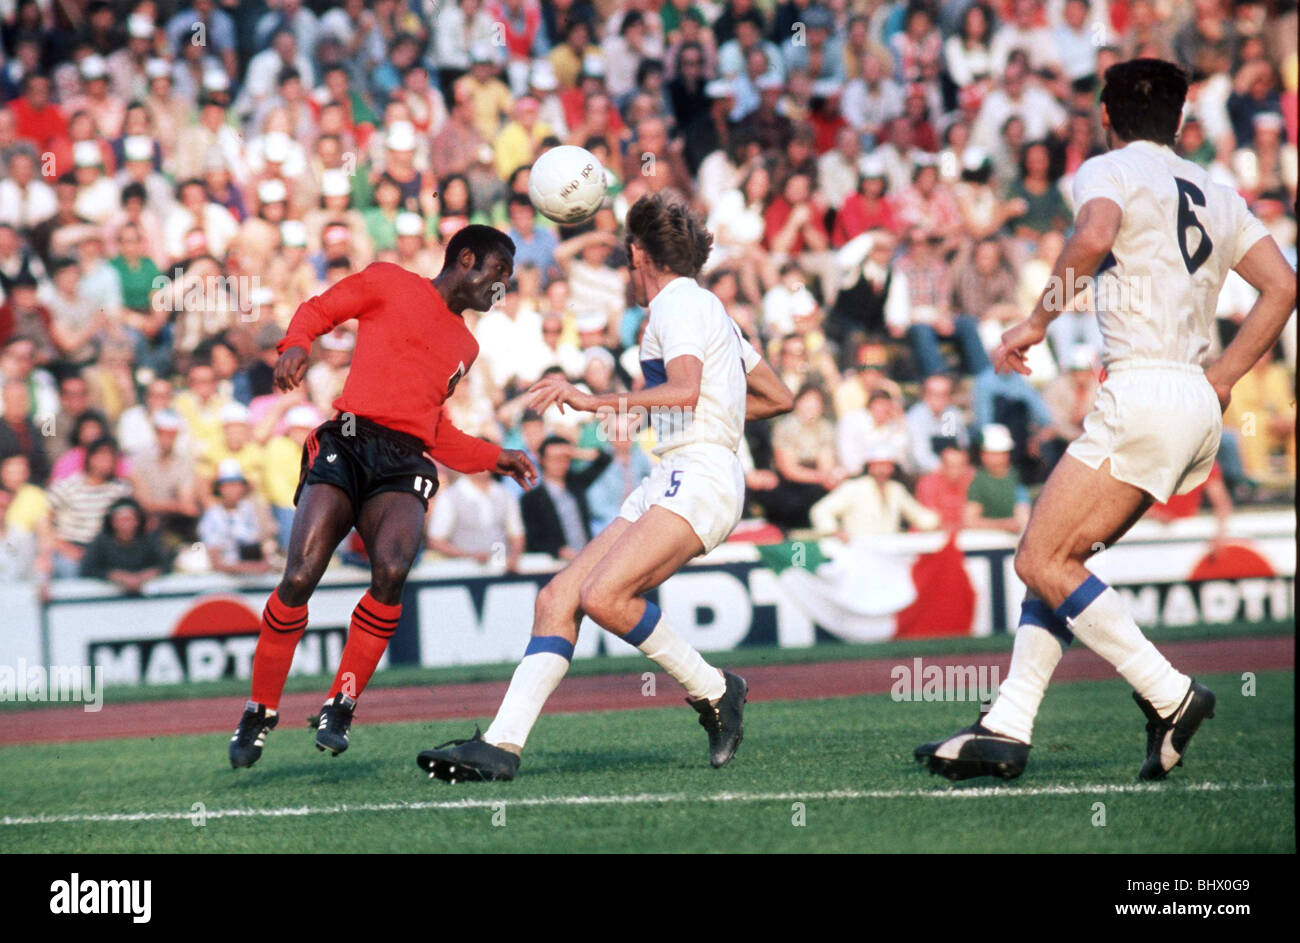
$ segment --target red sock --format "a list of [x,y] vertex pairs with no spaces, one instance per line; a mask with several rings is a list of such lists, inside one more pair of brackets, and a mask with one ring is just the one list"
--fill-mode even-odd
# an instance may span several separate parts
[[350,628],[337,673],[329,693],[330,700],[340,692],[356,699],[367,685],[397,626],[401,611],[401,604],[389,605],[379,602],[367,590],[352,614]]
[[271,592],[262,616],[261,629],[254,657],[252,671],[251,700],[266,706],[270,710],[276,710],[291,665],[296,647],[303,635],[307,623],[308,609],[306,605],[291,608],[279,598],[278,589]]

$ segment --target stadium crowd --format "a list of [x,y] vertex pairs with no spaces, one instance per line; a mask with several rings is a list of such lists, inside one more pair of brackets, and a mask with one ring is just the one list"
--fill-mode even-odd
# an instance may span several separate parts
[[[1176,60],[1193,80],[1178,151],[1242,193],[1295,264],[1297,30],[1294,0],[735,0],[460,0],[0,2],[0,580],[96,576],[132,592],[169,567],[249,574],[274,569],[287,537],[302,443],[343,386],[355,340],[348,324],[318,341],[305,385],[290,394],[272,390],[275,345],[300,302],[377,259],[436,275],[448,237],[470,221],[500,226],[517,244],[515,278],[497,306],[473,319],[482,354],[448,405],[465,431],[529,451],[544,479],[528,494],[489,475],[446,476],[429,512],[428,553],[514,563],[525,550],[567,559],[610,519],[653,462],[649,430],[558,411],[529,413],[522,392],[545,371],[558,370],[600,392],[642,384],[637,347],[646,312],[630,303],[621,220],[641,194],[670,190],[697,208],[716,240],[702,279],[797,394],[792,414],[747,429],[745,458],[750,515],[780,529],[850,537],[913,528],[1021,530],[1030,494],[1078,431],[1098,385],[1100,340],[1087,291],[1057,321],[1029,376],[994,374],[988,356],[1005,325],[1031,310],[1071,224],[1071,174],[1105,146],[1096,105],[1105,68],[1133,56]],[[1295,323],[1235,392],[1209,501],[1295,493]],[[556,143],[584,145],[606,165],[610,196],[592,221],[562,229],[536,214],[527,197],[529,164]],[[1253,290],[1235,275],[1220,297],[1218,343],[1228,340],[1253,301]],[[1200,494],[1161,514],[1194,513]]]

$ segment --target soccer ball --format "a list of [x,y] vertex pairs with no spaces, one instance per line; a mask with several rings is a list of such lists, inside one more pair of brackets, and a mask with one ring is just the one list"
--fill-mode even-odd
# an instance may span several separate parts
[[599,160],[586,149],[569,144],[548,149],[531,167],[529,182],[529,197],[534,207],[547,218],[558,223],[570,224],[584,221],[596,213],[606,194],[606,174]]

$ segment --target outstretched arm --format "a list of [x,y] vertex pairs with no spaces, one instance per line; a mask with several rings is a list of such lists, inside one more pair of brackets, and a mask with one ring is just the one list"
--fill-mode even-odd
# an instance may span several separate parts
[[617,410],[667,408],[693,409],[698,402],[703,366],[702,360],[692,355],[681,355],[670,360],[665,367],[666,378],[665,382],[636,391],[621,393],[593,394],[582,391],[558,374],[545,376],[530,387],[529,408],[540,414],[552,405],[569,406],[579,411]]
[[1030,316],[1005,332],[992,357],[995,368],[1002,374],[1013,370],[1028,376],[1030,372],[1025,359],[1027,350],[1044,339],[1047,328],[1058,315],[1065,311],[1075,295],[1090,284],[1093,276],[1114,245],[1123,215],[1121,207],[1111,199],[1095,198],[1083,204],[1078,213],[1074,232],[1065,243],[1034,311]]
[[296,311],[284,336],[276,346],[281,355],[275,367],[274,386],[283,391],[294,389],[303,381],[307,367],[308,354],[315,339],[350,319],[359,317],[379,302],[381,295],[370,281],[367,269],[345,277],[322,293],[302,303]]

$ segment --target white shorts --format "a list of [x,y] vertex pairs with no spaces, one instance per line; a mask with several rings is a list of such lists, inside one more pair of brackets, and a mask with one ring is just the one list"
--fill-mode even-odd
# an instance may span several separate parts
[[1069,446],[1067,452],[1094,469],[1109,458],[1111,476],[1146,492],[1162,503],[1172,495],[1187,493],[1207,480],[1218,451],[1222,426],[1222,413],[1217,396],[1200,367],[1159,362],[1126,361],[1107,367],[1107,379],[1099,388],[1093,410],[1084,419],[1084,433]]
[[667,453],[636,490],[626,498],[620,509],[620,518],[635,522],[652,506],[661,506],[683,518],[691,525],[707,553],[726,540],[742,516],[745,490],[744,475],[738,455],[724,446],[711,444],[691,444]]

